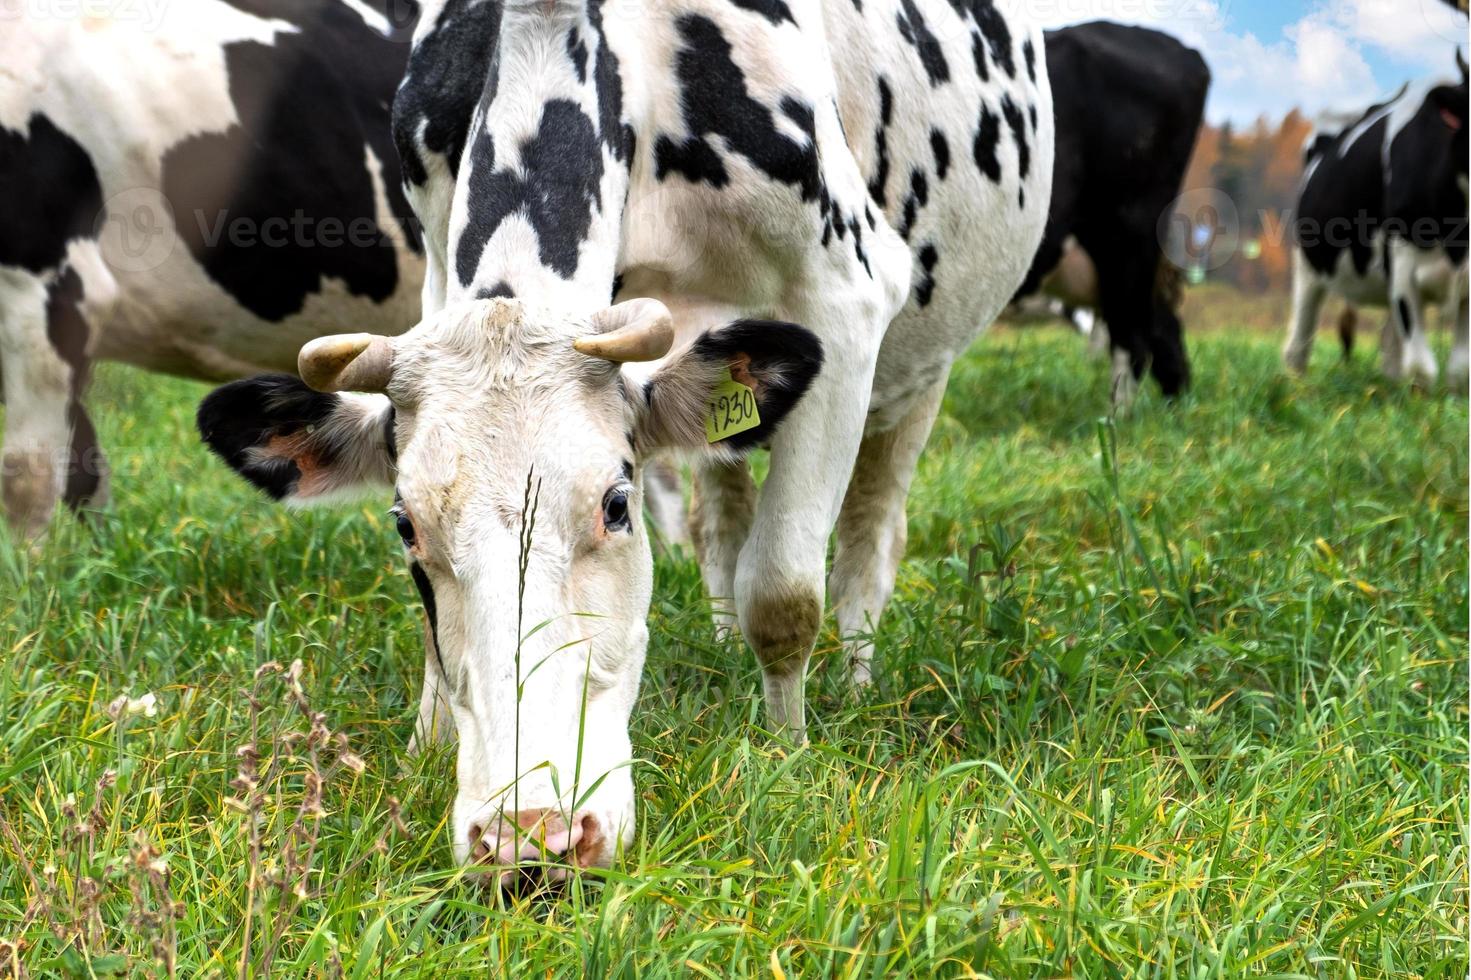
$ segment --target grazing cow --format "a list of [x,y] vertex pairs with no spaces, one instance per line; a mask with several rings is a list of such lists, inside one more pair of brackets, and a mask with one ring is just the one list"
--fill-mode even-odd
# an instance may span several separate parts
[[1394,97],[1363,112],[1349,124],[1315,132],[1309,141],[1295,219],[1293,319],[1282,356],[1288,368],[1298,374],[1306,368],[1324,296],[1331,291],[1357,306],[1388,306],[1393,329],[1385,333],[1383,368],[1388,375],[1433,384],[1438,369],[1425,332],[1424,303],[1441,302],[1454,324],[1455,342],[1448,370],[1452,383],[1463,388],[1467,381],[1467,138],[1465,128],[1468,104],[1466,66],[1457,53],[1460,79],[1428,79],[1404,86]]
[[1095,21],[1046,33],[1046,60],[1054,91],[1058,141],[1047,230],[1019,296],[1065,285],[1064,302],[1073,307],[1093,309],[1106,325],[1114,357],[1114,403],[1127,403],[1146,367],[1168,397],[1178,395],[1189,383],[1189,368],[1177,309],[1178,281],[1161,246],[1162,221],[1179,192],[1202,119],[1211,74],[1198,52],[1155,30]]
[[30,8],[0,17],[6,71],[0,75],[0,375],[6,400],[2,499],[11,525],[26,537],[44,528],[59,498],[74,506],[102,502],[108,470],[82,400],[90,365],[101,358],[187,376],[221,381],[269,369],[290,370],[304,341],[348,325],[396,332],[416,317],[424,269],[391,138],[390,103],[408,57],[408,37],[397,37],[383,16],[358,0],[192,0],[159,8],[158,22],[132,18],[136,4],[73,16]]
[[[270,376],[219,389],[199,409],[203,436],[244,475],[277,496],[302,502],[354,484],[393,484],[411,571],[425,598],[429,638],[420,733],[454,729],[460,743],[452,842],[457,858],[505,864],[552,852],[578,865],[607,864],[634,828],[628,725],[646,648],[652,560],[639,509],[642,472],[661,452],[696,456],[695,538],[710,594],[727,599],[762,668],[767,709],[776,727],[804,739],[804,672],[823,617],[826,543],[835,527],[838,543],[829,587],[844,634],[866,633],[889,597],[905,534],[904,498],[954,359],[1015,293],[1043,231],[1053,154],[1052,102],[1037,33],[988,0],[823,0],[656,0],[632,6],[581,0],[525,4],[450,0],[426,7],[395,109],[395,131],[432,263],[422,322],[398,339],[358,334],[316,341],[301,352],[303,380]],[[770,471],[758,495],[742,457],[769,445]],[[866,647],[855,644],[859,677],[867,673]]]

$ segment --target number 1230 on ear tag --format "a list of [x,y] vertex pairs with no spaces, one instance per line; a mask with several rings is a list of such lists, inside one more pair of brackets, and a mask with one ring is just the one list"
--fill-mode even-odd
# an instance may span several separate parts
[[759,426],[761,422],[753,389],[747,385],[733,379],[728,367],[713,388],[707,403],[705,427],[708,442],[713,444]]

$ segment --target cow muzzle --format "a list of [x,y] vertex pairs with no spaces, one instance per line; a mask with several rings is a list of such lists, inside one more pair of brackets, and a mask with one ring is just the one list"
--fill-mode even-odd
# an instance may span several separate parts
[[475,821],[467,829],[470,861],[494,873],[496,882],[502,887],[564,881],[579,868],[609,864],[612,840],[605,834],[602,820],[591,811],[565,812],[547,808],[533,808],[506,814],[485,822]]

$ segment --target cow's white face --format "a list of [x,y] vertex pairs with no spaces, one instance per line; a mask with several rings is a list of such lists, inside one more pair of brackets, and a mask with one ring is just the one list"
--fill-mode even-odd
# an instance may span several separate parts
[[[634,815],[628,727],[645,653],[653,559],[641,519],[633,414],[623,394],[618,365],[577,353],[571,343],[589,325],[529,314],[518,304],[498,302],[447,312],[395,345],[394,370],[387,392],[397,408],[399,523],[411,559],[422,569],[435,604],[438,654],[459,741],[458,788],[453,817],[453,845],[458,859],[493,859],[499,865],[537,856],[542,837],[551,856],[570,851],[578,864],[607,864],[633,831]],[[538,830],[528,843],[501,821],[503,811]]]
[[[242,474],[280,498],[324,497],[352,483],[392,482],[397,525],[430,619],[431,647],[459,741],[452,844],[458,860],[505,865],[545,858],[582,866],[608,864],[635,829],[629,722],[647,646],[653,559],[641,517],[640,469],[656,452],[697,448],[733,456],[765,441],[805,390],[822,363],[821,346],[810,333],[792,324],[743,321],[706,333],[664,363],[646,382],[626,374],[621,361],[656,359],[668,352],[673,333],[667,309],[654,301],[632,301],[588,317],[563,314],[499,298],[447,309],[399,338],[325,338],[302,351],[302,375],[318,389],[354,388],[386,394],[385,398],[313,392],[292,378],[255,379],[220,388],[201,407],[200,428],[211,445]],[[728,372],[750,386],[761,415],[761,426],[711,444],[704,424],[709,398]]]

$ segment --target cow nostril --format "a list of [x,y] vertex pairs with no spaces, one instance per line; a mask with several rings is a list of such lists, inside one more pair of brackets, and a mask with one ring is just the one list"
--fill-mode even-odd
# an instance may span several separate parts
[[600,826],[597,817],[593,814],[585,814],[580,821],[583,833],[583,840],[600,837]]
[[583,815],[579,822],[581,832],[568,857],[573,865],[584,867],[594,863],[600,855],[605,842],[598,819],[594,814],[588,813]]
[[468,835],[471,846],[471,860],[475,863],[485,863],[492,852],[489,843],[485,840],[484,827],[478,823],[472,823],[469,828]]

